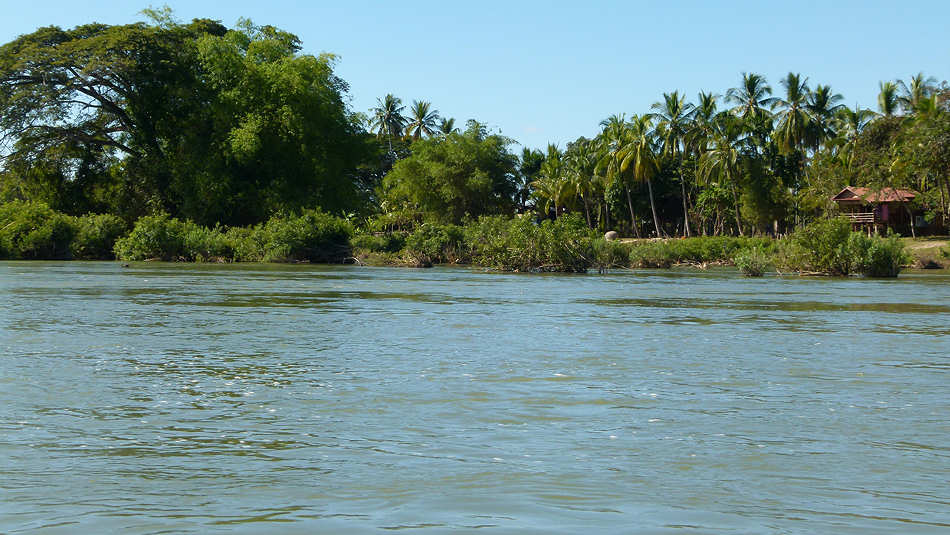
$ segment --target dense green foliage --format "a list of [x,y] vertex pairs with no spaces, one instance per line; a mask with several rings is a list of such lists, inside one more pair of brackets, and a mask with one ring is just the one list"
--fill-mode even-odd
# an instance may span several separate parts
[[74,217],[53,210],[44,203],[18,201],[0,205],[0,259],[111,259],[113,244],[127,230],[124,222],[116,216],[104,214]]
[[762,247],[771,250],[772,244],[769,238],[715,237],[667,240],[639,242],[631,246],[630,253],[630,262],[634,267],[653,268],[665,268],[677,264],[692,264],[725,263],[730,262],[736,253],[742,249],[757,247]]
[[761,277],[770,266],[772,261],[771,256],[763,246],[754,246],[739,251],[735,256],[733,261],[737,269],[746,276],[753,277]]
[[213,21],[198,20],[186,25],[173,22],[167,12],[152,13],[156,23],[115,26],[93,24],[66,30],[48,26],[0,47],[0,137],[6,150],[0,192],[7,197],[43,201],[65,212],[108,211],[132,220],[158,209],[204,224],[245,224],[259,222],[279,210],[295,210],[318,205],[332,211],[357,210],[366,202],[355,179],[356,168],[366,150],[357,127],[343,104],[347,85],[332,73],[333,56],[300,55],[297,37],[269,26],[255,26],[244,20],[233,30]]
[[851,231],[851,225],[846,219],[837,218],[817,221],[798,230],[784,242],[778,257],[779,264],[784,268],[802,272],[823,273],[833,275],[848,275],[854,273],[860,273],[873,277],[896,277],[902,266],[909,261],[902,242],[895,236],[881,237],[877,236],[869,237],[861,233]]
[[584,272],[594,264],[593,238],[584,221],[576,216],[565,216],[553,221],[547,220],[537,224],[527,218],[511,219],[497,216],[491,217],[486,216],[465,227],[465,237],[472,250],[473,261],[478,264],[508,271],[539,271]]
[[[745,72],[723,95],[701,91],[693,102],[679,91],[664,92],[647,113],[608,116],[594,138],[512,154],[513,141],[470,119],[462,132],[427,101],[386,95],[366,114],[347,109],[347,83],[335,75],[333,54],[305,55],[296,35],[241,19],[232,29],[207,18],[180,23],[166,10],[145,10],[152,22],[121,25],[89,24],[70,29],[44,27],[0,46],[0,204],[0,258],[104,258],[184,260],[340,262],[357,251],[412,265],[468,262],[507,270],[572,272],[623,266],[646,267],[734,262],[750,276],[772,264],[797,271],[893,277],[907,259],[897,238],[864,237],[833,217],[837,210],[829,198],[845,185],[913,189],[918,196],[904,211],[923,214],[931,231],[945,229],[950,218],[950,87],[920,73],[905,81],[881,82],[878,112],[845,106],[842,95],[797,73],[787,73],[776,92],[763,76]],[[683,236],[682,240],[607,242],[598,236],[609,229],[636,238]],[[779,248],[768,238],[792,234]]]
[[488,135],[480,124],[472,123],[464,133],[453,133],[446,136],[422,140],[413,144],[410,156],[396,163],[383,182],[386,201],[394,212],[400,210],[420,213],[423,219],[435,222],[458,224],[463,218],[497,214],[509,214],[513,211],[515,190],[514,173],[517,159],[506,150],[510,141],[498,135]]
[[405,241],[405,252],[416,266],[430,266],[436,263],[453,263],[464,262],[468,260],[463,229],[455,225],[441,225],[428,223],[419,226]]
[[192,222],[179,220],[164,214],[140,218],[129,235],[117,241],[115,245],[116,256],[123,260],[143,260],[156,259],[178,261],[311,262],[339,263],[351,255],[350,240],[353,232],[350,224],[343,220],[318,211],[308,210],[297,216],[274,216],[265,223],[250,227],[225,229],[204,227]]

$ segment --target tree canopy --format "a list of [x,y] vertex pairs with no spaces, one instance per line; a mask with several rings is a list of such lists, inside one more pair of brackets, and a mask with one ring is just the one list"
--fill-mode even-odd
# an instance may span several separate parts
[[243,21],[230,30],[214,20],[196,20],[187,25],[174,22],[167,15],[151,24],[110,25],[92,24],[65,30],[55,27],[42,28],[0,47],[0,148],[5,176],[30,191],[43,184],[53,205],[79,185],[88,198],[86,204],[103,204],[132,218],[152,210],[163,210],[203,223],[248,223],[262,220],[274,210],[316,205],[332,211],[354,209],[359,201],[350,175],[362,153],[357,130],[343,102],[347,85],[333,74],[333,55],[299,55],[299,41],[293,34]]

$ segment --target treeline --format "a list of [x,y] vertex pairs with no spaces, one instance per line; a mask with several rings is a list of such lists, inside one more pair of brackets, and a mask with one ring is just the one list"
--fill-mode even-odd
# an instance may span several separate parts
[[[346,107],[348,85],[333,73],[334,56],[303,54],[296,35],[243,20],[231,29],[214,20],[175,21],[168,11],[147,10],[151,22],[116,26],[91,24],[69,29],[45,27],[0,46],[0,202],[40,203],[67,218],[104,213],[130,231],[145,216],[219,231],[237,252],[237,228],[255,228],[316,213],[341,218],[359,234],[384,240],[431,225],[469,225],[485,216],[522,216],[527,225],[572,215],[591,231],[616,230],[627,237],[785,234],[836,212],[829,198],[845,185],[910,188],[920,193],[913,201],[935,227],[946,227],[950,201],[950,88],[920,73],[905,81],[881,82],[878,112],[845,106],[842,95],[791,72],[774,89],[762,76],[748,72],[723,93],[702,92],[692,101],[677,91],[665,93],[649,110],[607,117],[592,140],[581,137],[562,148],[512,150],[516,142],[470,119],[460,128],[424,99],[407,106],[397,96],[385,95],[372,110],[357,112]],[[263,253],[245,258],[295,258],[294,254]]]

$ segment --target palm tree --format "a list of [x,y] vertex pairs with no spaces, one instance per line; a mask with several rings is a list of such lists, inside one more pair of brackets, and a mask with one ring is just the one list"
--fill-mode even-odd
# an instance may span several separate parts
[[657,237],[664,236],[656,211],[651,179],[657,173],[658,167],[654,142],[651,136],[652,115],[647,114],[639,116],[634,115],[630,120],[621,150],[620,172],[630,169],[634,180],[640,182],[647,182],[649,198]]
[[878,97],[878,107],[882,115],[886,117],[890,117],[894,115],[897,110],[899,102],[898,98],[898,87],[896,83],[888,81],[879,83],[880,91]]
[[597,173],[598,155],[594,142],[583,138],[569,145],[565,155],[565,160],[568,178],[572,183],[572,188],[575,193],[580,196],[584,206],[585,215],[588,227],[592,227],[592,223],[589,200],[596,186],[597,180]]
[[840,111],[846,108],[842,103],[843,98],[840,94],[832,93],[830,86],[819,85],[809,94],[808,101],[806,106],[810,114],[812,123],[808,137],[810,145],[816,152],[824,141],[836,137],[835,128],[835,119]]
[[444,136],[447,136],[452,133],[458,133],[458,128],[455,127],[455,118],[447,118],[449,119],[442,118],[438,127],[439,133]]
[[854,109],[843,106],[837,112],[836,120],[838,132],[842,139],[842,144],[841,155],[848,170],[852,169],[854,150],[854,146],[858,136],[875,115],[873,111],[866,109],[862,109],[856,105]]
[[[623,166],[624,147],[630,143],[630,125],[625,119],[625,114],[615,115],[601,121],[602,133],[598,136],[600,148],[601,157],[597,168],[604,173],[605,183],[605,190],[618,179],[622,179],[627,168]],[[622,180],[624,187],[633,230],[636,236],[640,238],[640,232],[637,224],[629,185],[626,180]],[[605,206],[609,217],[609,205],[605,197]],[[649,114],[642,117],[651,117]]]
[[736,104],[732,111],[738,116],[750,122],[754,122],[770,115],[770,111],[777,100],[771,97],[772,89],[767,83],[763,76],[755,73],[742,73],[742,82],[740,87],[728,89],[726,96],[727,100]]
[[662,143],[662,153],[675,162],[679,173],[684,219],[684,231],[686,237],[690,236],[690,232],[685,183],[682,168],[682,159],[683,147],[690,128],[690,115],[694,106],[686,101],[686,97],[679,95],[678,90],[672,93],[663,93],[664,103],[657,102],[652,105],[652,109],[657,110],[655,115],[658,119],[657,131]]
[[807,106],[807,99],[810,93],[807,83],[807,78],[802,78],[800,74],[789,72],[781,84],[785,87],[785,98],[776,98],[776,103],[781,109],[778,115],[778,124],[773,134],[773,138],[779,148],[783,153],[787,154],[803,149],[811,122],[811,118]]
[[747,141],[742,123],[731,117],[723,116],[715,124],[710,146],[700,159],[700,174],[707,183],[715,176],[729,183],[733,199],[737,229],[741,237],[744,235],[740,217],[738,196],[736,184],[741,175],[744,156],[743,146]]
[[527,203],[531,193],[532,184],[537,178],[544,160],[544,154],[538,150],[525,147],[522,151],[518,169],[518,185],[517,198],[521,213],[525,212]]
[[431,106],[430,102],[414,100],[410,111],[411,117],[409,122],[406,127],[406,134],[411,135],[414,140],[420,139],[422,135],[431,136],[438,128],[438,122],[440,118],[438,114],[438,110],[430,110]]
[[897,99],[905,113],[917,113],[922,105],[927,106],[925,102],[933,93],[936,87],[937,80],[932,77],[927,77],[921,72],[916,75],[911,77],[909,85],[900,80],[898,84],[903,94]]
[[371,127],[377,130],[377,136],[381,137],[384,133],[388,136],[389,142],[389,152],[393,153],[392,142],[392,136],[400,137],[407,122],[401,111],[405,109],[400,98],[396,97],[391,94],[387,94],[383,99],[378,99],[378,106],[370,110],[373,115]]
[[561,150],[554,144],[548,144],[547,151],[539,173],[539,178],[532,182],[535,191],[545,202],[545,213],[549,212],[553,204],[555,218],[559,217],[563,201],[567,198],[570,182],[566,179]]

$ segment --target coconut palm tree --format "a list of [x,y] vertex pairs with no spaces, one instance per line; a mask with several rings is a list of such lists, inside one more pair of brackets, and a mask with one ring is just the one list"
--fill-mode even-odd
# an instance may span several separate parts
[[565,168],[563,160],[563,154],[555,144],[549,144],[539,174],[539,178],[532,182],[535,192],[545,203],[545,213],[549,212],[553,205],[555,219],[559,216],[563,205],[570,193],[570,182],[565,175]]
[[819,84],[809,95],[806,107],[811,117],[811,128],[808,136],[809,144],[816,152],[824,141],[836,138],[835,126],[837,113],[847,107],[842,104],[843,98],[840,94],[834,93],[829,86]]
[[583,138],[569,145],[565,155],[565,160],[568,178],[572,183],[572,188],[575,193],[580,196],[583,204],[588,227],[592,227],[592,223],[590,207],[590,200],[599,181],[597,175],[598,153],[594,142]]
[[[624,148],[629,142],[630,129],[624,114],[618,115],[614,114],[601,122],[602,131],[598,138],[601,156],[598,165],[598,170],[604,174],[605,190],[618,179],[623,180],[631,222],[635,234],[638,238],[640,234],[633,206],[630,185],[623,178],[626,168],[622,167]],[[605,198],[605,205],[609,217],[609,206]]]
[[740,216],[737,183],[741,177],[743,161],[745,157],[744,146],[747,142],[747,135],[741,122],[734,118],[727,116],[723,116],[716,121],[714,131],[708,149],[700,159],[700,175],[707,184],[715,178],[728,183],[731,189],[733,199],[737,229],[741,237],[744,235]]
[[649,114],[639,116],[634,115],[628,123],[628,127],[621,150],[620,172],[624,172],[629,169],[633,180],[647,183],[650,204],[657,237],[664,237],[656,210],[652,186],[652,179],[658,171],[657,154],[653,137],[652,126],[653,116]]
[[927,77],[921,72],[911,77],[910,81],[907,85],[902,81],[897,82],[902,94],[898,99],[902,109],[905,113],[917,113],[922,105],[929,106],[924,101],[933,94],[936,88],[937,80],[932,77]]
[[392,142],[392,136],[400,137],[406,124],[407,120],[402,114],[405,108],[402,104],[401,99],[391,94],[387,94],[384,98],[378,100],[378,106],[370,110],[372,114],[371,127],[377,131],[377,136],[381,138],[385,132],[389,140],[389,152],[393,153]]
[[879,86],[880,90],[878,97],[878,107],[881,114],[886,117],[891,117],[896,113],[899,104],[898,89],[898,85],[893,82],[890,81],[886,82],[880,82]]
[[454,133],[458,133],[459,129],[455,127],[455,118],[442,118],[438,127],[439,133],[444,136]]
[[761,119],[770,116],[770,111],[776,103],[776,98],[770,97],[772,90],[763,76],[755,73],[742,73],[742,82],[740,87],[728,89],[726,96],[727,100],[736,104],[732,111],[735,115],[743,118],[748,122],[753,122]]
[[438,110],[431,110],[431,102],[415,100],[411,108],[409,121],[406,127],[406,135],[411,137],[415,140],[421,139],[422,135],[431,136],[438,128],[438,122],[440,118],[438,114]]
[[800,150],[804,147],[811,121],[811,117],[807,105],[807,100],[810,93],[807,83],[807,78],[802,78],[801,74],[789,72],[781,82],[785,90],[785,97],[776,99],[776,103],[780,110],[777,115],[778,123],[773,134],[773,139],[778,147],[783,153],[788,154]]
[[843,106],[839,109],[836,115],[836,126],[841,142],[841,148],[839,154],[849,171],[853,168],[854,147],[858,136],[870,122],[875,115],[873,111],[866,109],[862,109],[856,105],[854,109]]
[[684,233],[687,237],[691,235],[690,231],[686,192],[682,166],[682,158],[687,136],[691,125],[690,117],[693,107],[692,103],[687,103],[685,95],[680,96],[677,90],[672,93],[663,93],[664,103],[657,102],[652,105],[652,109],[656,110],[655,116],[658,120],[656,132],[661,141],[661,151],[663,155],[671,159],[675,164],[679,173],[684,220]]

